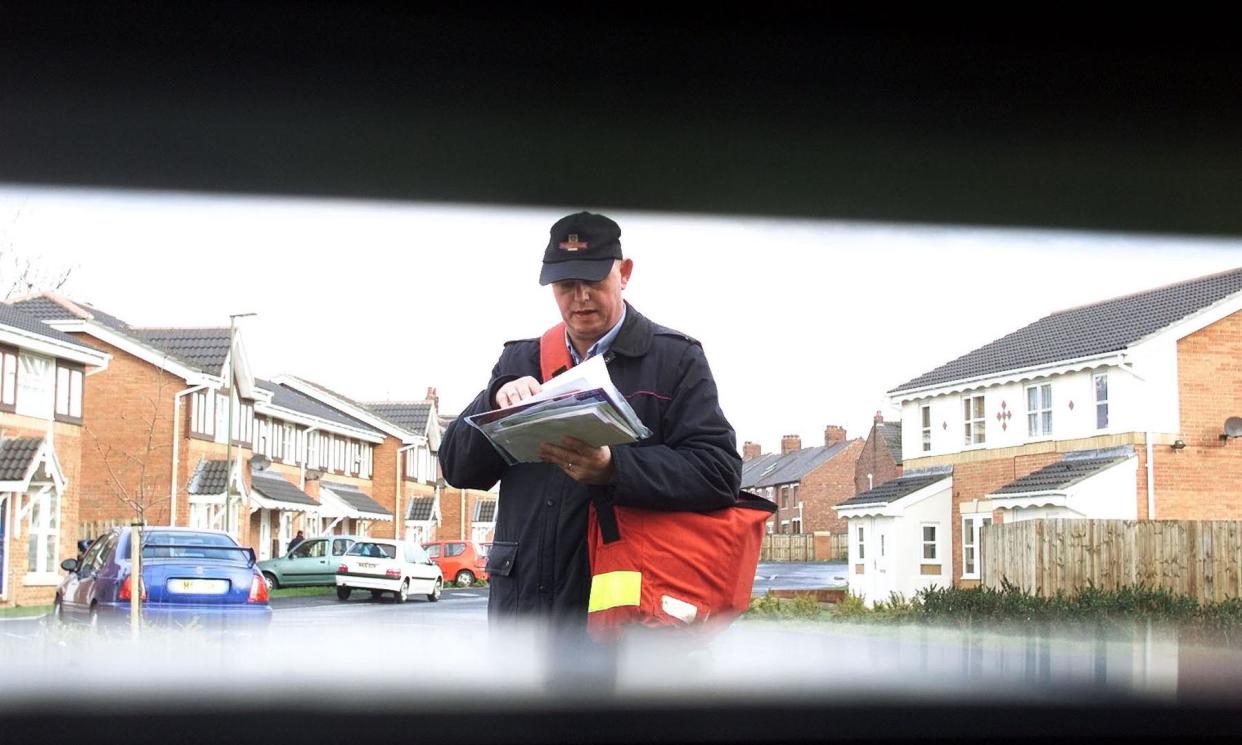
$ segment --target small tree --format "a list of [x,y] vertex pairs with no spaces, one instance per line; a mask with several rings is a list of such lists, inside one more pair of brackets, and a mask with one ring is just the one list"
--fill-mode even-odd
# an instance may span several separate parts
[[12,209],[10,218],[0,223],[0,294],[0,300],[6,302],[13,298],[45,290],[57,291],[66,286],[74,268],[51,263],[44,257],[25,252],[18,247],[13,228],[21,218],[21,209]]

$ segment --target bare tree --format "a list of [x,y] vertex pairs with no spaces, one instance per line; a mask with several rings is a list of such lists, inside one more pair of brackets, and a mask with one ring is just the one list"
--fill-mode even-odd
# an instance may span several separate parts
[[52,264],[44,257],[24,251],[17,245],[14,227],[19,221],[22,213],[19,207],[11,210],[11,217],[0,224],[0,297],[0,301],[6,302],[13,298],[45,290],[57,291],[65,286],[73,272],[73,267]]
[[[136,521],[146,523],[155,509],[168,503],[170,499],[167,481],[149,475],[158,459],[168,459],[169,443],[156,441],[167,377],[161,372],[154,396],[145,397],[149,409],[136,415],[124,411],[117,417],[122,423],[134,421],[136,416],[143,436],[142,442],[135,448],[119,448],[101,438],[93,428],[87,425],[86,429],[99,453],[115,498],[131,510]],[[123,424],[116,429],[123,431],[129,429]]]

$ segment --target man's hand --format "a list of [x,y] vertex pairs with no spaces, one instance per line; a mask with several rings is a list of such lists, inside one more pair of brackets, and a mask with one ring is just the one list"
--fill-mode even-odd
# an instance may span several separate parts
[[541,384],[533,377],[527,376],[508,382],[497,391],[495,402],[498,408],[505,408],[516,404],[540,392]]
[[569,476],[580,483],[594,485],[603,485],[611,482],[614,470],[611,458],[611,451],[608,446],[596,447],[576,438],[566,436],[561,438],[561,444],[543,443],[540,447],[540,460],[558,466]]

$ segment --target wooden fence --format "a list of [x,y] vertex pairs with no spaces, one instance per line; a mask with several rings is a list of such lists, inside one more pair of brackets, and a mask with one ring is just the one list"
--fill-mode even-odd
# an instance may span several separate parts
[[79,523],[79,532],[75,537],[75,541],[85,538],[93,539],[117,526],[128,527],[131,521],[126,519],[116,520],[86,521]]
[[844,534],[822,534],[806,533],[802,534],[766,534],[761,545],[760,561],[806,562],[820,560],[843,561],[847,558],[848,548],[848,536]]
[[1242,521],[1144,521],[1043,519],[988,526],[981,529],[981,581],[985,587],[999,588],[1004,580],[1037,595],[1052,595],[1059,591],[1071,592],[1091,585],[1103,589],[1143,585],[1194,597],[1203,602],[1242,597]]

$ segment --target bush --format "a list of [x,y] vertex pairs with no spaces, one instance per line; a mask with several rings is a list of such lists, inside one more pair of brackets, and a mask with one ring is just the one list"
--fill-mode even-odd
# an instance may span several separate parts
[[816,619],[825,615],[827,611],[810,595],[799,595],[789,599],[781,598],[770,593],[752,599],[748,611],[748,616],[762,618],[803,619]]

